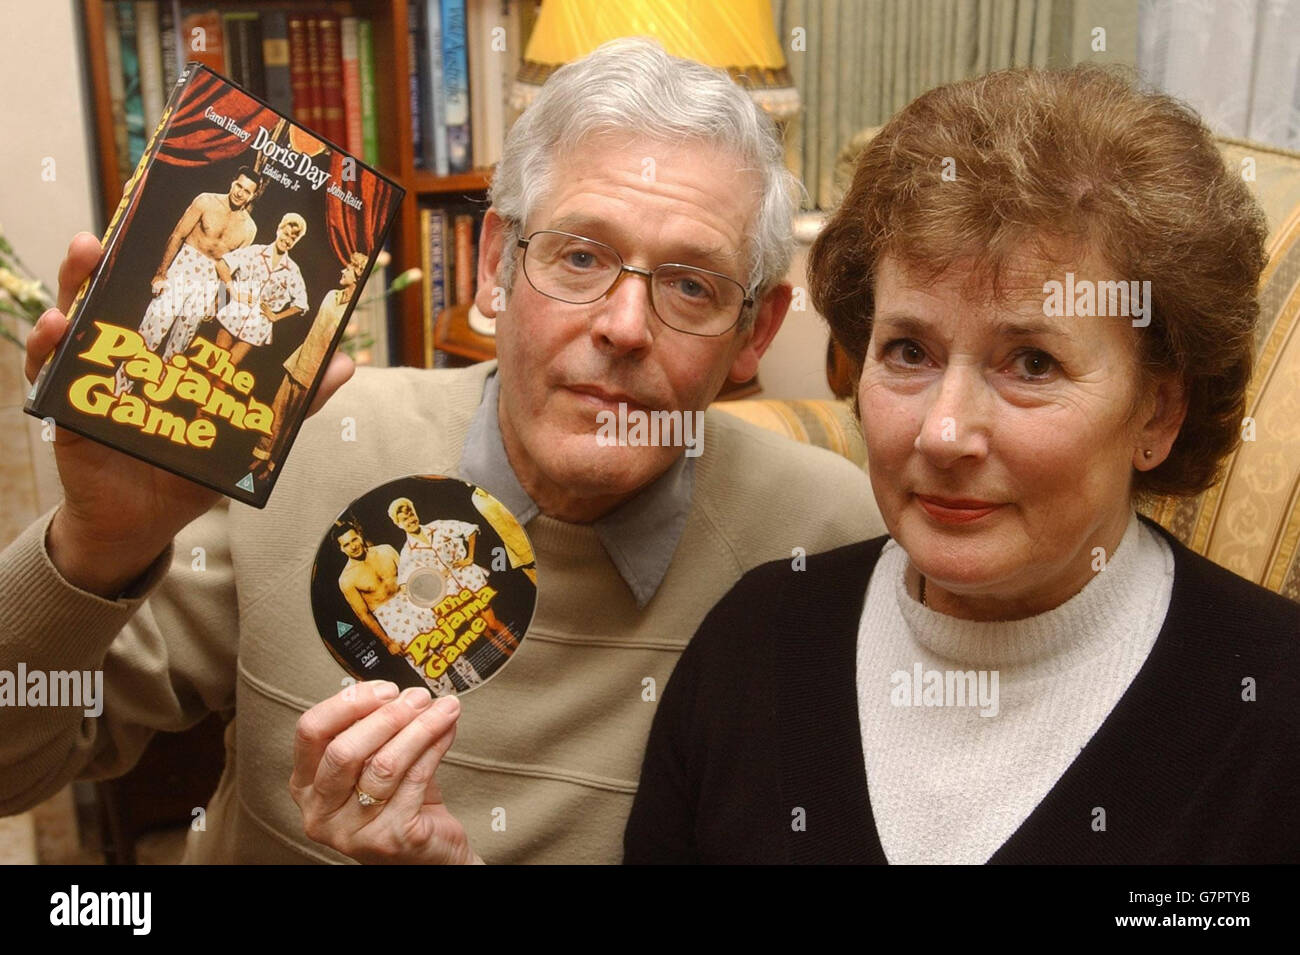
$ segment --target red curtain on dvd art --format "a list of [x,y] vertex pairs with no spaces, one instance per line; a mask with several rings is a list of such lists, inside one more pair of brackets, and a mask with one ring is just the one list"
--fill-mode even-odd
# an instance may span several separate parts
[[350,192],[361,201],[361,210],[353,208],[343,201],[329,203],[327,207],[328,227],[331,245],[340,262],[345,264],[352,253],[361,252],[369,256],[374,250],[362,236],[378,236],[393,198],[393,190],[387,183],[365,170],[358,164],[353,164],[351,179],[344,180],[344,157],[335,151],[331,158],[329,183],[336,185],[345,192]]
[[[167,137],[161,142],[157,155],[159,160],[178,166],[197,166],[237,156],[250,147],[258,125],[272,131],[280,119],[276,113],[240,91],[232,89],[218,76],[201,72],[193,81],[173,116]],[[247,142],[241,140],[206,116],[208,108],[251,134]]]

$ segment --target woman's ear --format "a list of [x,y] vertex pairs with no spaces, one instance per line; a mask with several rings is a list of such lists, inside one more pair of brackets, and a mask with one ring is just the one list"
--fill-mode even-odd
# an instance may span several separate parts
[[1155,468],[1166,460],[1187,414],[1187,396],[1181,380],[1173,376],[1165,376],[1156,380],[1142,413],[1133,460],[1134,467],[1142,471],[1147,471]]

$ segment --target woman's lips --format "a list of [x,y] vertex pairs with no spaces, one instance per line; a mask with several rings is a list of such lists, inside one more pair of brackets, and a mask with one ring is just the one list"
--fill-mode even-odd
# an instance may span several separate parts
[[976,521],[990,514],[1003,505],[997,503],[968,499],[949,499],[933,497],[917,494],[916,500],[929,516],[940,523],[953,524],[964,524]]

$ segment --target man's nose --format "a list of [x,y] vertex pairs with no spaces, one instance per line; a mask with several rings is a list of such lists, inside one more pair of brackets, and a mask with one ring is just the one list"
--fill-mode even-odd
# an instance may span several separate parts
[[979,369],[970,366],[949,364],[944,370],[942,377],[931,385],[930,400],[914,446],[937,467],[946,468],[965,458],[985,458],[988,452],[989,424],[989,386]]
[[598,311],[592,326],[592,334],[597,343],[621,353],[649,347],[653,341],[651,326],[653,320],[650,294],[649,275],[625,268],[602,300],[596,303]]

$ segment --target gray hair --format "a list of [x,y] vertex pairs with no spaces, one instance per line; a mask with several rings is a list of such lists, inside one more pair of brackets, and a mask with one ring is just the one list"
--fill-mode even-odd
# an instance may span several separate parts
[[[784,164],[783,149],[771,121],[724,71],[668,55],[657,42],[640,37],[608,41],[588,56],[557,69],[509,132],[490,189],[491,204],[506,223],[500,280],[507,292],[512,287],[516,246],[528,216],[552,187],[557,160],[587,135],[609,133],[636,135],[662,142],[694,141],[719,146],[735,154],[743,167],[761,174],[762,192],[748,252],[749,290],[760,297],[784,278],[793,254],[792,221],[799,186]],[[752,321],[753,310],[744,319],[745,327]]]

